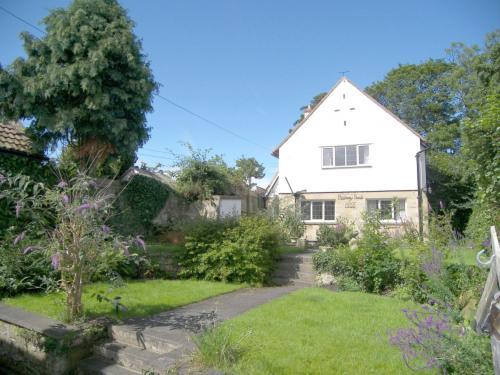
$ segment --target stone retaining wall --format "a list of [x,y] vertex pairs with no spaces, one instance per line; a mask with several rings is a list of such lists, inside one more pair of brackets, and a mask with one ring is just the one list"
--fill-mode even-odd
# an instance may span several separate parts
[[9,373],[43,375],[48,374],[52,375],[67,374],[74,372],[80,360],[91,355],[94,343],[106,335],[105,327],[94,325],[81,328],[69,325],[13,307],[0,303],[0,368],[9,368]]

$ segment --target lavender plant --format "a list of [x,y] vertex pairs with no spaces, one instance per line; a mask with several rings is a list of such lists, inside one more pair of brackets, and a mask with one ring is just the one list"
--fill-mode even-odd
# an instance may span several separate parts
[[479,335],[470,329],[456,324],[451,316],[438,304],[433,303],[429,305],[422,305],[420,309],[412,310],[406,309],[402,310],[410,323],[410,328],[402,328],[389,332],[389,342],[401,350],[403,360],[407,367],[415,371],[427,369],[438,369],[441,374],[493,374],[489,344],[487,337]]
[[[29,212],[31,218],[13,240],[12,246],[17,246],[24,255],[38,250],[50,257],[53,268],[60,271],[60,286],[66,292],[67,318],[71,322],[83,314],[82,296],[84,283],[90,279],[100,263],[104,262],[110,252],[116,252],[126,256],[132,242],[145,248],[144,240],[139,236],[133,239],[124,239],[115,235],[105,223],[111,212],[112,197],[109,193],[109,186],[100,188],[84,173],[79,173],[68,181],[61,179],[57,185],[52,187],[40,183],[34,184],[28,177],[6,176],[0,180],[2,191],[1,199],[6,199],[15,203],[13,208],[18,217],[25,211]],[[33,233],[29,238],[38,238],[37,243],[28,243],[27,236]],[[45,221],[42,227],[37,223],[37,219],[43,217]]]

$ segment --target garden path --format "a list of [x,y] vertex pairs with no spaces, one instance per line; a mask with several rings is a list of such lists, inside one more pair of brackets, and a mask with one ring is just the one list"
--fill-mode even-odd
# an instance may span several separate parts
[[210,328],[218,323],[232,318],[248,310],[296,290],[302,286],[296,285],[289,286],[258,288],[248,288],[225,294],[145,318],[136,318],[128,319],[121,324],[110,326],[110,335],[114,341],[101,345],[96,348],[97,355],[81,362],[80,370],[83,374],[136,374],[146,370],[152,374],[175,370],[179,373],[186,373],[190,371],[187,360],[195,348],[192,339],[193,335],[200,333],[204,328]]

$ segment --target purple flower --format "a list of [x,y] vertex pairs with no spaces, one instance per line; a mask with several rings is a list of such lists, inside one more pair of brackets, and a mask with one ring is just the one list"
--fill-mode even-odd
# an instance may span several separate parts
[[125,245],[124,248],[124,255],[129,256],[130,256],[129,250],[129,246],[127,245]]
[[23,251],[24,256],[25,255],[30,253],[38,249],[38,247],[36,246],[30,246],[26,247]]
[[81,205],[75,210],[79,213],[85,212],[84,211],[89,209],[93,207],[92,206],[90,203],[85,203]]
[[15,212],[16,218],[19,218],[22,206],[22,202],[21,201],[17,201],[16,206]]
[[51,264],[53,269],[57,269],[59,268],[60,260],[60,253],[58,252],[51,256]]
[[66,207],[69,203],[69,199],[70,200],[68,196],[69,195],[63,195],[62,199],[63,199],[64,204]]
[[25,233],[24,231],[21,233],[14,239],[13,244],[14,245],[16,245],[25,238]]
[[428,277],[433,277],[437,276],[441,273],[444,257],[442,253],[434,247],[432,249],[431,257],[422,263],[422,268]]
[[110,233],[110,227],[106,225],[102,225],[101,228],[103,232],[103,233],[108,234]]
[[136,236],[135,239],[136,244],[141,247],[144,251],[146,250],[146,246],[145,241],[140,237],[142,236]]
[[491,242],[490,238],[487,238],[486,240],[481,243],[481,246],[488,248],[491,247]]
[[57,185],[57,187],[62,188],[64,188],[68,186],[67,182],[66,182],[63,180],[61,180]]
[[6,177],[4,175],[0,174],[0,184],[4,182],[6,179]]

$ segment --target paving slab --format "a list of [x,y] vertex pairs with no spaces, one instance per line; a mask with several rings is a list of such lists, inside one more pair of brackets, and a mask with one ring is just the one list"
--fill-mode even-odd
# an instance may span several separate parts
[[[114,337],[119,341],[119,337],[127,334],[136,338],[138,346],[148,347],[146,345],[141,345],[141,341],[166,341],[174,349],[181,346],[188,346],[192,345],[190,338],[193,334],[200,333],[203,329],[211,327],[218,323],[232,318],[269,301],[287,294],[300,288],[300,286],[285,286],[281,287],[253,288],[244,289],[210,298],[206,300],[144,318],[133,318],[125,320],[123,324],[111,326]],[[156,352],[162,352],[160,347]]]

